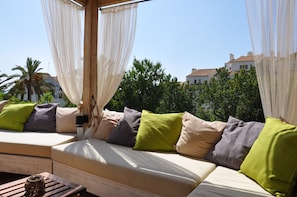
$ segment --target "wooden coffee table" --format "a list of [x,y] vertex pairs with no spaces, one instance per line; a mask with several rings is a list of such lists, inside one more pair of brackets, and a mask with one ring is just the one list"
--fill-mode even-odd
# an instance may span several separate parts
[[[52,174],[46,172],[39,174],[44,177],[45,183],[45,194],[42,196],[61,197],[65,197],[84,196],[82,195],[86,193],[86,188],[80,185],[75,184],[65,180]],[[13,196],[14,197],[20,196],[24,196],[26,191],[24,186],[28,177],[17,180],[1,185],[0,186],[0,196],[3,197]]]

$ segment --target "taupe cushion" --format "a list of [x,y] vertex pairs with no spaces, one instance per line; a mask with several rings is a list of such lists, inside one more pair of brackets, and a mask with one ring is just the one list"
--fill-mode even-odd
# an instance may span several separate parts
[[75,122],[76,120],[76,116],[79,115],[79,110],[76,108],[71,108],[57,107],[56,112],[56,131],[62,133],[76,133],[76,127]]
[[234,169],[239,170],[239,168],[244,159],[245,158],[254,142],[263,128],[264,127],[264,123],[252,121],[248,122],[243,121],[230,116],[228,120],[226,128],[223,132],[221,140],[216,144],[213,150],[209,152],[206,158],[213,162],[217,163],[218,165],[222,165]]
[[104,110],[103,112],[103,116],[98,126],[98,127],[93,136],[93,138],[107,141],[108,140],[111,133],[112,129],[116,127],[121,119],[123,118],[123,112],[118,112],[114,111]]
[[133,150],[129,147],[122,146],[111,144],[101,140],[89,139],[90,140],[79,141],[72,143],[56,146],[52,148],[52,159],[58,162],[69,166],[92,174],[92,175],[101,177],[127,185],[134,188],[146,191],[162,196],[179,197],[186,196],[210,173],[215,169],[215,164],[187,157],[174,153],[164,153],[140,151]]
[[135,145],[136,137],[137,132],[140,124],[141,114],[139,111],[125,107],[124,110],[124,115],[123,119],[119,121],[118,125],[114,128],[112,130],[108,140],[109,143],[117,144],[125,146],[133,147]]
[[205,157],[207,153],[211,150],[214,145],[221,137],[222,132],[226,126],[225,122],[216,121],[212,122],[203,120],[187,112],[185,112],[183,116],[183,120],[182,121],[183,125],[180,137],[176,145],[176,149],[179,153],[187,155],[196,157],[201,159]]

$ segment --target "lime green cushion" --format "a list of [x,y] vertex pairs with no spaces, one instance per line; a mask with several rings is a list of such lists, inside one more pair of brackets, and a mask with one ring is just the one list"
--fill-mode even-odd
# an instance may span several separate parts
[[9,104],[4,106],[0,114],[0,128],[5,129],[11,130],[22,131],[24,127],[24,125],[30,116],[36,104],[34,103],[26,103],[24,104]]
[[134,146],[135,151],[136,150],[161,151],[175,151],[174,145],[175,145],[179,137],[182,127],[182,121],[183,113],[156,114],[145,110],[142,111],[140,124],[136,138],[136,142]]
[[278,119],[274,118],[268,117],[263,129],[240,167],[240,171],[249,177],[253,179],[266,190],[271,193],[278,196],[285,196],[289,195],[296,180],[297,170],[297,130],[295,125],[285,123]]

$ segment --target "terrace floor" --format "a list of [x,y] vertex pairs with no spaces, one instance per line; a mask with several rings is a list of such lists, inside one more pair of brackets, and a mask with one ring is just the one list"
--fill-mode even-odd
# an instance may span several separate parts
[[20,179],[20,178],[24,178],[28,176],[29,175],[24,175],[16,174],[8,173],[0,172],[0,184],[8,183],[9,182]]

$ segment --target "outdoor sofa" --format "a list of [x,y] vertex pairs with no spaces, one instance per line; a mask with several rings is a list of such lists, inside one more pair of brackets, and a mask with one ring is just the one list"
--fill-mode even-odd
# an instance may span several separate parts
[[78,114],[78,110],[74,108],[61,108],[56,104],[45,104],[37,105],[36,103],[16,104],[11,104],[6,101],[0,101],[0,171],[5,172],[30,175],[28,174],[36,174],[42,172],[48,172],[52,173],[53,165],[51,157],[51,148],[56,145],[71,142],[76,140],[75,116]]
[[[85,186],[89,192],[101,196],[191,196],[265,196],[282,195],[291,190],[296,180],[296,170],[287,171],[291,166],[296,165],[294,155],[296,151],[292,154],[289,149],[284,157],[278,159],[285,162],[287,168],[283,176],[277,177],[279,171],[273,172],[278,166],[272,168],[273,179],[266,177],[269,181],[264,182],[249,171],[249,165],[260,174],[261,170],[251,162],[257,154],[260,145],[263,156],[271,153],[265,145],[261,146],[263,137],[269,142],[266,131],[275,128],[273,134],[289,134],[293,141],[288,140],[291,143],[295,142],[294,134],[296,127],[274,118],[268,118],[265,123],[253,122],[245,122],[232,117],[226,122],[215,121],[211,122],[200,119],[187,112],[164,114],[155,114],[144,110],[140,112],[125,107],[124,112],[115,112],[104,110],[102,118],[96,132],[88,139],[77,141],[75,137],[75,131],[74,118],[77,113],[76,109],[65,109],[56,107],[56,132],[42,131],[12,131],[7,129],[0,131],[0,171],[32,174],[47,171],[71,181]],[[259,166],[258,162],[265,163],[260,157],[255,164]],[[61,125],[68,125],[68,128],[61,129]],[[278,185],[284,178],[286,183]],[[0,128],[2,115],[3,109],[0,114]],[[278,135],[277,139],[289,139],[283,138]],[[267,182],[274,187],[267,187]],[[272,144],[267,143],[273,151]],[[272,153],[273,157],[281,157]],[[20,160],[25,164],[17,164]],[[24,128],[30,119],[29,116]],[[292,161],[286,157],[291,157]]]
[[[200,119],[187,112],[166,114],[155,114],[144,110],[140,113],[133,109],[125,108],[123,114],[106,110],[95,134],[89,139],[60,145],[52,147],[53,173],[72,181],[86,186],[88,191],[99,196],[168,196],[172,197],[191,196],[203,196],[207,197],[236,196],[289,196],[296,181],[296,168],[297,164],[296,151],[296,126],[288,124],[282,120],[268,117],[265,123],[255,122],[245,122],[232,117],[226,122],[215,121],[211,122]],[[277,149],[287,149],[285,154]],[[281,162],[269,161],[268,156],[272,160],[276,159]],[[263,170],[269,172],[263,174]],[[286,137],[290,135],[290,140]]]

